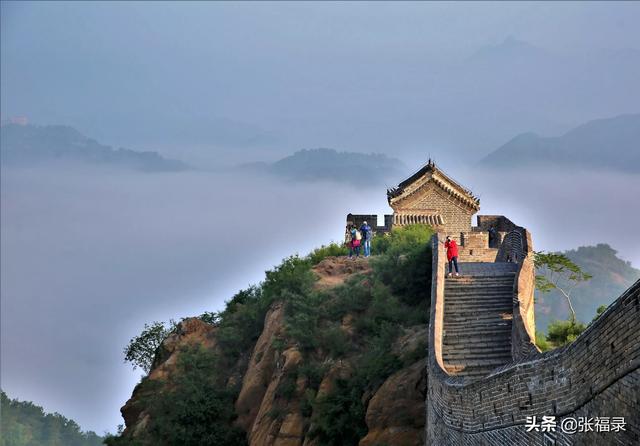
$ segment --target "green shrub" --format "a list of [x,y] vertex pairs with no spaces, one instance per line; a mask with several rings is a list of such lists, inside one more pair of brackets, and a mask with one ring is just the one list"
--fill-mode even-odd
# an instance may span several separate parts
[[251,347],[261,334],[263,327],[265,315],[268,309],[262,298],[262,293],[259,287],[251,287],[238,293],[228,303],[226,308],[220,315],[218,326],[217,336],[218,342],[225,355],[231,362],[241,354]]
[[332,358],[339,358],[345,355],[349,349],[349,340],[346,334],[339,325],[320,330],[320,345],[328,354]]
[[536,344],[540,349],[543,352],[551,350],[553,347],[547,340],[544,334],[544,333],[537,331],[536,334]]
[[156,353],[164,340],[175,329],[176,323],[172,319],[168,324],[156,321],[150,324],[145,323],[141,333],[130,340],[128,344],[124,349],[124,361],[132,363],[134,371],[138,366],[147,373],[151,370]]
[[363,395],[376,389],[393,373],[402,367],[401,361],[390,352],[392,343],[398,332],[398,327],[384,321],[378,331],[378,335],[367,340],[364,353],[353,361],[357,365],[352,376],[348,379],[336,379],[332,393],[316,398],[313,407],[312,424],[313,428],[310,432],[310,436],[318,439],[321,444],[332,445],[357,444],[367,431],[365,417],[367,401],[363,401]]
[[362,400],[361,389],[350,380],[337,379],[334,385],[334,391],[316,399],[313,405],[312,428],[309,432],[310,436],[319,440],[320,444],[330,446],[357,445],[359,441],[367,432],[365,417],[366,410]]
[[321,298],[319,294],[314,292],[310,292],[306,295],[302,295],[285,292],[283,296],[286,302],[285,312],[286,318],[286,332],[289,337],[297,342],[299,349],[303,352],[317,348],[319,342],[317,333],[319,324]]
[[301,414],[305,417],[310,417],[313,412],[313,406],[315,401],[316,391],[308,388],[304,393],[300,405]]
[[421,307],[424,311],[423,324],[427,321],[426,310],[429,306],[431,282],[431,260],[432,256],[430,241],[433,232],[429,226],[423,225],[413,225],[393,230],[390,235],[384,238],[384,255],[377,257],[372,263],[376,278],[389,287],[395,295],[400,296],[401,301],[408,305]]
[[344,256],[348,255],[348,248],[343,244],[331,243],[328,245],[324,245],[316,249],[310,253],[307,257],[311,263],[311,265],[315,265],[319,263],[327,257],[331,257],[332,256],[337,257]]
[[178,357],[176,373],[172,374],[170,382],[162,391],[153,393],[147,409],[150,413],[149,422],[143,443],[183,446],[210,444],[223,445],[241,445],[246,444],[245,434],[242,430],[232,425],[235,416],[233,403],[238,389],[228,389],[220,372],[215,354],[196,345],[188,348],[183,348]]
[[585,324],[575,320],[569,319],[570,320],[555,321],[551,322],[548,327],[548,332],[546,339],[549,343],[556,347],[566,345],[574,341],[586,328]]
[[606,305],[600,305],[596,310],[596,314],[592,320],[592,322],[593,322],[599,318],[606,310],[609,307]]
[[297,256],[292,256],[283,260],[281,264],[273,269],[266,272],[266,279],[262,286],[262,293],[266,301],[269,305],[276,300],[282,299],[285,292],[291,295],[305,296],[310,292],[316,278],[311,269],[311,263],[308,259],[303,259]]
[[355,314],[363,312],[368,308],[371,298],[370,288],[371,286],[368,279],[363,280],[361,276],[351,277],[343,284],[333,289],[327,299],[326,308],[327,317],[333,320],[339,320],[344,316],[348,314]]
[[310,360],[303,363],[299,368],[299,375],[307,378],[307,388],[312,390],[317,391],[320,385],[323,378],[328,370],[328,366],[325,364],[319,364],[312,360]]
[[294,396],[297,388],[298,371],[296,369],[285,374],[280,380],[276,389],[275,396],[278,398],[284,399],[288,401]]
[[434,232],[431,226],[418,224],[400,227],[393,229],[390,233],[383,236],[374,237],[372,241],[372,252],[379,254],[400,254],[409,252],[417,246],[430,245],[430,239]]

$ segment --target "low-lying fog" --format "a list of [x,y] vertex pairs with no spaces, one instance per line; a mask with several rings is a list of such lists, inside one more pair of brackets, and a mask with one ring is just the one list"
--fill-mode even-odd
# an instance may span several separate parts
[[[131,337],[139,333],[145,322],[175,318],[223,309],[223,302],[239,289],[262,280],[263,272],[294,252],[304,254],[320,244],[341,239],[345,213],[388,212],[384,187],[373,187],[362,190],[336,183],[288,183],[272,178],[201,172],[162,174],[117,173],[102,171],[68,171],[44,169],[2,169],[2,390],[43,405],[50,411],[58,411],[97,432],[112,431],[122,422],[118,409],[127,400],[141,373],[123,362],[122,349]],[[559,250],[601,242],[610,243],[625,258],[640,266],[640,238],[637,234],[639,177],[602,173],[540,172],[500,174],[442,166],[446,171],[481,196],[483,214],[503,214],[532,230],[536,249]]]

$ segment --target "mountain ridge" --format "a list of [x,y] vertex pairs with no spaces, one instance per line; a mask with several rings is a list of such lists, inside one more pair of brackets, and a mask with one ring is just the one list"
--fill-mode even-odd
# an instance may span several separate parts
[[42,126],[32,125],[8,124],[2,126],[1,131],[0,157],[3,165],[29,167],[57,163],[77,163],[84,165],[119,167],[150,172],[169,172],[189,170],[191,167],[179,160],[168,159],[153,151],[138,151],[122,148],[115,149],[86,136],[73,127],[64,125],[50,125]]
[[598,169],[603,168],[622,172],[633,173],[640,173],[640,113],[620,115],[610,118],[592,120],[575,127],[562,135],[553,137],[543,136],[530,132],[519,134],[480,160],[480,166],[492,168],[554,165],[558,167],[572,167]]
[[363,153],[340,151],[328,148],[317,148],[315,149],[303,149],[272,163],[262,162],[246,163],[235,167],[239,171],[269,174],[290,181],[311,182],[324,180],[345,182],[357,185],[381,184],[387,181],[394,181],[406,174],[406,166],[399,160],[380,153]]

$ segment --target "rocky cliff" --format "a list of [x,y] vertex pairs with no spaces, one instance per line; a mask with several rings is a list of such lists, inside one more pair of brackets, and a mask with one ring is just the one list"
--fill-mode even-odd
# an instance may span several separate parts
[[[313,309],[301,310],[291,296],[282,296],[269,303],[258,337],[246,350],[233,357],[233,362],[218,362],[218,369],[210,371],[232,394],[234,416],[228,419],[232,428],[240,429],[250,446],[305,446],[326,444],[391,445],[424,445],[427,324],[409,315],[413,310],[388,292],[393,287],[384,283],[367,259],[354,261],[341,257],[328,257],[310,268],[314,278],[305,296],[316,296],[310,307],[325,309],[316,314]],[[180,363],[180,356],[194,346],[217,356],[224,356],[224,329],[196,318],[190,318],[182,321],[157,351],[153,367],[147,378],[135,389],[131,398],[121,410],[127,426],[118,444],[155,444],[151,424],[155,405],[148,396],[171,392],[177,375],[189,372]],[[304,338],[305,324],[299,318],[315,314],[312,324],[306,326],[313,339]],[[401,318],[389,314],[402,308],[406,309]],[[379,358],[376,353],[383,350],[384,354]],[[381,349],[381,342],[389,342]]]

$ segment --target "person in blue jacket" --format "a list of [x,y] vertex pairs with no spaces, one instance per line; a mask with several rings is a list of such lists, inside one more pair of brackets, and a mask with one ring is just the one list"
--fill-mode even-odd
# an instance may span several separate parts
[[364,256],[369,257],[371,253],[371,246],[372,230],[365,220],[360,228],[360,230],[362,237],[362,243],[364,247]]

